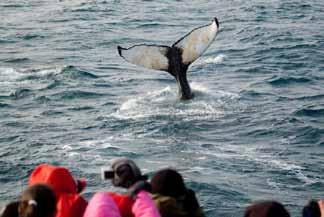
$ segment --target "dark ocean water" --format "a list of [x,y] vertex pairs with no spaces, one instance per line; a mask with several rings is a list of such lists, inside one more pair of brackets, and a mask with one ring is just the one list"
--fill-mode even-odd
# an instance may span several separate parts
[[[100,180],[100,168],[107,165],[109,159],[119,156],[126,156],[138,163],[144,172],[151,174],[157,169],[169,166],[177,168],[184,176],[187,184],[194,189],[208,217],[221,216],[242,216],[245,207],[253,201],[263,199],[275,199],[285,204],[293,216],[299,216],[303,205],[311,198],[324,197],[324,4],[321,0],[306,1],[296,0],[257,0],[181,1],[167,0],[163,1],[55,0],[0,0],[0,202],[0,206],[16,198],[26,185],[29,172],[40,163],[45,162],[69,167],[76,177],[84,177],[89,181],[85,196],[89,199],[95,191],[114,190],[110,183]],[[138,43],[170,45],[192,29],[199,26],[209,24],[213,17],[219,18],[221,30],[214,42],[204,55],[190,67],[188,76],[196,96],[193,100],[184,102],[177,100],[177,88],[174,79],[167,73],[145,69],[129,64],[119,57],[116,48],[118,44],[127,47]]]

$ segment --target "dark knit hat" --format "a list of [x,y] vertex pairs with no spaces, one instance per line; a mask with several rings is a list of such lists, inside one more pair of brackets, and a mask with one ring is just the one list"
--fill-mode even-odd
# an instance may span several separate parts
[[284,207],[283,205],[275,201],[264,201],[262,202],[258,202],[246,208],[245,214],[244,217],[290,217],[289,213],[288,212]]
[[168,168],[166,169],[162,169],[155,173],[151,180],[152,192],[152,193],[156,193],[172,197],[176,197],[176,198],[184,195],[188,192],[185,186],[184,181],[181,175],[175,170]]
[[143,180],[147,180],[148,177],[146,175],[142,175],[141,171],[135,163],[135,162],[127,158],[123,157],[122,158],[118,158],[111,160],[111,169],[113,170],[104,170],[103,173],[103,178],[106,179],[112,179],[112,182],[114,186],[128,188],[138,181]]

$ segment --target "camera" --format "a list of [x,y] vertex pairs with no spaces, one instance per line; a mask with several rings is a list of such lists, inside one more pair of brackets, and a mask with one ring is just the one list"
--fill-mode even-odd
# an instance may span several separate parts
[[101,178],[104,179],[102,180],[113,179],[115,175],[114,171],[110,171],[112,170],[106,168],[102,168],[101,171]]

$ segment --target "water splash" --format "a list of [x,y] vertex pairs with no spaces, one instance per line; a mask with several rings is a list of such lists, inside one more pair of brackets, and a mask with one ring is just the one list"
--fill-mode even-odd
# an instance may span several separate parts
[[234,93],[222,91],[215,92],[210,90],[208,87],[201,84],[193,83],[191,84],[194,94],[195,92],[195,99],[188,101],[179,101],[175,92],[169,85],[163,89],[149,92],[144,95],[126,100],[115,113],[110,115],[119,119],[142,119],[154,117],[167,117],[180,118],[185,121],[196,120],[213,120],[222,116],[227,112],[231,112],[228,106],[225,110],[224,105],[237,102],[238,95]]

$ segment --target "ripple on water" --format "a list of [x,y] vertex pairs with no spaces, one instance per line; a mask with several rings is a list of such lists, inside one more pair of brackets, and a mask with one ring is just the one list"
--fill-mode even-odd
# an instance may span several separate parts
[[305,116],[314,117],[323,118],[324,116],[324,108],[304,108],[306,109],[301,109],[296,111],[295,114],[295,115],[300,116]]
[[51,95],[51,97],[53,97],[56,99],[65,100],[82,99],[90,99],[99,98],[105,96],[107,96],[107,94],[102,94],[94,92],[89,91],[75,90],[71,90],[67,91],[62,91],[58,93]]
[[72,79],[94,79],[99,78],[96,75],[91,73],[84,70],[79,69],[73,66],[67,66],[62,69],[61,73],[68,77]]
[[6,103],[0,103],[0,109],[12,108],[12,106],[10,104]]
[[267,82],[270,84],[274,86],[283,86],[294,85],[307,83],[311,83],[312,81],[313,80],[307,77],[297,77],[289,76],[284,77],[280,76],[276,76],[272,78]]
[[16,90],[10,94],[10,98],[11,97],[14,99],[19,100],[17,99],[22,99],[28,97],[33,95],[31,94],[33,94],[31,89],[25,88],[20,88]]

